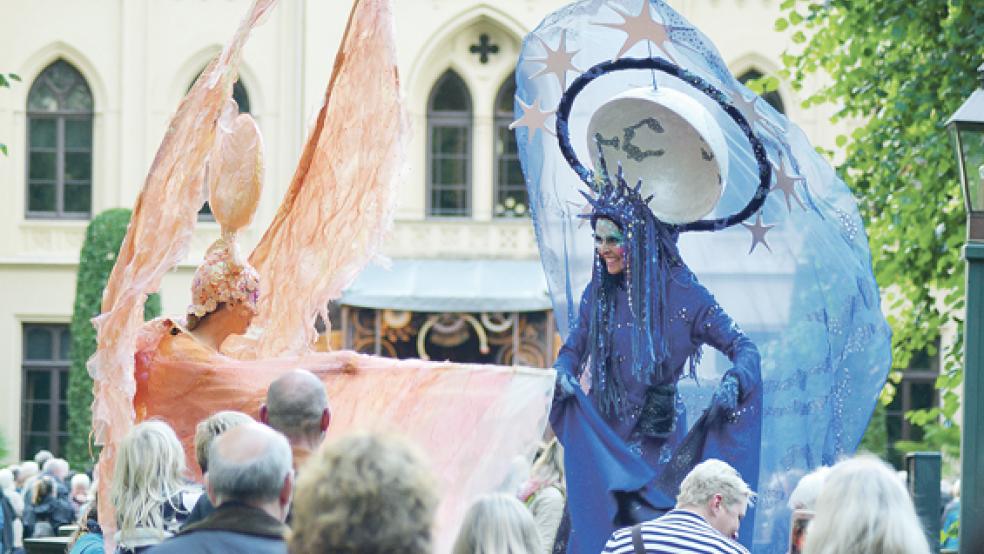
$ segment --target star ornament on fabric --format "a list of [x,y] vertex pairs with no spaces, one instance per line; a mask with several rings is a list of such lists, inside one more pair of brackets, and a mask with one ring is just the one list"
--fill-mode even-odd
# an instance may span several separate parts
[[526,127],[528,130],[527,143],[532,142],[534,135],[537,130],[541,130],[551,135],[555,135],[546,124],[547,119],[554,114],[557,110],[543,110],[541,104],[539,97],[532,104],[528,105],[518,96],[516,98],[521,107],[523,114],[520,118],[510,123],[508,129],[513,130],[519,127]]
[[741,112],[745,117],[750,127],[754,128],[756,122],[762,122],[765,118],[758,113],[755,107],[756,102],[759,100],[759,97],[753,93],[750,99],[746,99],[740,90],[733,92],[731,100],[733,106]]
[[776,225],[764,225],[762,222],[762,215],[760,211],[756,218],[756,222],[753,224],[742,223],[743,226],[751,232],[752,236],[752,243],[748,255],[752,254],[758,244],[763,244],[771,254],[771,248],[767,242],[765,236],[768,231],[772,229]]
[[677,63],[663,47],[664,42],[670,41],[668,30],[664,24],[653,20],[648,0],[643,2],[643,6],[639,14],[634,16],[618,10],[614,10],[625,20],[621,23],[597,23],[597,25],[608,27],[626,33],[626,37],[619,51],[614,59],[620,58],[629,50],[638,43],[642,41],[648,41],[652,42],[663,51],[668,60]]
[[544,57],[538,58],[529,58],[530,61],[542,62],[545,66],[528,78],[532,79],[541,75],[553,74],[557,79],[562,90],[566,88],[566,82],[567,72],[581,73],[580,69],[573,65],[572,60],[578,51],[571,51],[567,49],[566,40],[566,29],[561,35],[559,43],[556,49],[551,49],[543,39],[538,38],[545,52]]
[[801,176],[795,176],[791,175],[786,171],[784,165],[781,169],[776,163],[772,162],[771,164],[774,170],[776,177],[776,181],[770,190],[775,191],[779,190],[783,192],[788,211],[791,213],[791,200],[794,199],[801,209],[805,210],[806,208],[798,194],[796,187],[797,183],[805,182],[805,178]]

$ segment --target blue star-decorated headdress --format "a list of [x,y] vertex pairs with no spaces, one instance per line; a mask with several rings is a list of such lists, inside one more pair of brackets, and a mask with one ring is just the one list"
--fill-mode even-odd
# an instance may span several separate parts
[[[597,286],[588,324],[588,354],[584,363],[590,366],[593,388],[599,401],[598,406],[605,413],[620,414],[625,405],[625,387],[607,361],[613,354],[613,326],[610,320],[614,311],[614,287],[625,287],[630,311],[634,322],[631,339],[632,374],[638,380],[652,384],[662,383],[674,370],[665,366],[669,356],[666,315],[663,301],[671,268],[683,265],[676,243],[679,234],[675,227],[657,220],[648,206],[649,199],[641,196],[641,181],[633,187],[627,184],[620,163],[613,178],[609,173],[601,147],[599,143],[599,166],[590,192],[580,191],[592,208],[592,212],[579,216],[590,219],[593,228],[598,219],[605,218],[615,223],[623,233],[626,264],[623,274],[611,276],[598,253],[594,257],[592,280]],[[692,360],[691,373],[696,362],[696,357]]]

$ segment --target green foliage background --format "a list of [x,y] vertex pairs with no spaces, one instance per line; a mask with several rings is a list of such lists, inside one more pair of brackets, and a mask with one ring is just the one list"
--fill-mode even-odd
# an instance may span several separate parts
[[[20,82],[21,78],[17,74],[11,73],[0,73],[0,88],[10,88],[13,81]],[[4,143],[0,142],[0,154],[3,154],[5,157],[8,153],[8,146]]]
[[[91,406],[93,399],[92,380],[86,368],[86,362],[96,350],[96,332],[90,320],[100,313],[103,290],[114,265],[131,217],[131,210],[117,207],[103,212],[90,221],[80,256],[73,315],[70,331],[72,339],[71,365],[67,395],[69,416],[68,423],[69,436],[65,456],[72,466],[80,469],[91,467],[99,452],[93,448],[90,452]],[[154,317],[162,311],[158,293],[149,296],[145,306],[145,320]]]
[[[835,121],[844,119],[861,122],[850,135],[837,137],[837,146],[845,148],[846,158],[837,171],[855,193],[867,225],[876,277],[887,301],[893,333],[893,371],[881,398],[887,405],[913,354],[926,349],[933,355],[942,327],[956,325],[958,342],[943,353],[943,366],[937,384],[941,399],[940,408],[908,413],[908,419],[926,430],[922,443],[894,445],[901,449],[930,448],[958,456],[960,435],[953,421],[960,400],[954,391],[962,381],[962,321],[957,318],[964,306],[964,262],[960,251],[965,239],[965,218],[954,150],[943,123],[977,87],[976,69],[984,57],[984,3],[979,0],[827,0],[784,0],[775,30],[789,32],[796,47],[784,54],[785,69],[780,74],[798,91],[813,73],[828,76],[830,84],[805,98],[804,107],[828,103],[836,107]],[[868,442],[877,443],[885,439],[871,436]]]

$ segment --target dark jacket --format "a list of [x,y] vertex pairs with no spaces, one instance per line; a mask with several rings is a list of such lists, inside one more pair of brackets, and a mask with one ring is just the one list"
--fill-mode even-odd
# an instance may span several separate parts
[[273,554],[286,554],[287,550],[285,537],[288,530],[287,526],[260,509],[233,501],[227,501],[221,505],[210,515],[201,521],[186,527],[177,535],[150,549],[147,554],[221,554],[230,553]]
[[24,529],[24,538],[29,538],[35,536],[35,528],[39,522],[47,522],[51,525],[51,529],[55,534],[60,526],[75,522],[75,512],[71,503],[66,497],[52,495],[44,498],[37,505],[29,502],[25,504],[23,519]]
[[207,493],[203,493],[198,499],[187,519],[182,524],[181,528],[182,530],[187,527],[203,520],[214,512],[215,508],[208,497]]

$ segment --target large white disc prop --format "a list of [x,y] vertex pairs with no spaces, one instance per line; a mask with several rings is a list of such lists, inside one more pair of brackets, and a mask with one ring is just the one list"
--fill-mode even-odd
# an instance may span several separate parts
[[632,187],[642,178],[642,197],[654,196],[648,204],[656,217],[665,223],[682,224],[701,219],[712,211],[722,195],[727,171],[727,149],[724,136],[717,124],[701,105],[681,92],[665,87],[656,90],[647,87],[626,91],[604,104],[593,114],[588,127],[588,142],[594,168],[600,167],[596,138],[601,142],[609,172],[613,174],[621,161],[627,183]]

